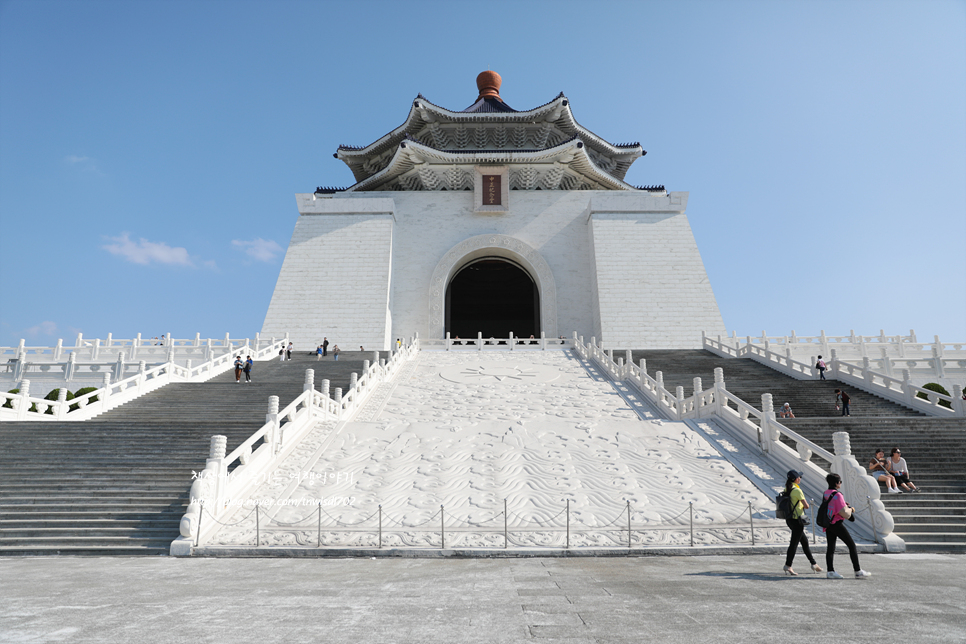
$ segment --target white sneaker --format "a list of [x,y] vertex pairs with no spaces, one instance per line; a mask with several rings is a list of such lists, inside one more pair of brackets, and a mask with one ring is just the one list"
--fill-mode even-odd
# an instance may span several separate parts
[[887,494],[898,494],[899,492],[899,490],[891,488],[890,487],[887,491]]
[[871,577],[871,573],[868,572],[863,570],[860,570],[855,572],[855,577],[858,578],[866,578]]
[[828,571],[827,574],[827,578],[832,579],[841,579],[845,578],[842,575],[835,571]]

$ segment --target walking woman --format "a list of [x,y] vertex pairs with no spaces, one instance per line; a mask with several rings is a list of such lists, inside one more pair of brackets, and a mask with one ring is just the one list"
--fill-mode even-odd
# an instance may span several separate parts
[[784,569],[785,573],[794,577],[798,574],[792,569],[793,560],[800,545],[814,572],[822,572],[822,568],[818,565],[811,552],[805,532],[804,511],[810,507],[800,487],[802,473],[791,469],[787,474],[785,492],[790,498],[792,509],[792,517],[784,519],[791,532],[791,540],[787,551]]
[[830,523],[829,527],[825,529],[827,542],[826,561],[828,570],[826,578],[842,580],[843,576],[834,570],[834,553],[837,540],[841,539],[848,548],[856,579],[871,577],[871,573],[865,571],[860,568],[857,550],[854,541],[844,524],[845,520],[854,521],[854,510],[846,501],[840,490],[842,479],[837,473],[831,473],[826,476],[828,487],[824,494],[824,499],[828,500],[827,506]]

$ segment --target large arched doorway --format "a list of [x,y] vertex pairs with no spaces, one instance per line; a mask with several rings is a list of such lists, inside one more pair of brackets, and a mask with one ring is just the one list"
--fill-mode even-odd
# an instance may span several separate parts
[[479,332],[485,337],[506,338],[511,332],[518,337],[540,336],[540,300],[539,289],[530,274],[517,264],[502,257],[489,256],[475,259],[459,269],[447,285],[445,309],[445,328],[452,337],[475,338]]

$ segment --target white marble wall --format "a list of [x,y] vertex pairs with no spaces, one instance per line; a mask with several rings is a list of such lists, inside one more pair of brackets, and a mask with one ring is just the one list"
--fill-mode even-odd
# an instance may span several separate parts
[[[608,191],[510,191],[507,213],[475,213],[472,192],[428,192],[350,193],[320,196],[297,194],[300,215],[261,334],[290,334],[299,350],[319,344],[322,334],[344,347],[384,348],[397,337],[429,336],[430,281],[437,264],[450,250],[468,238],[488,233],[516,238],[539,252],[551,269],[556,289],[556,334],[602,337],[606,347],[701,347],[701,331],[725,330],[685,215],[686,193],[657,196],[646,193],[616,193]],[[596,303],[595,288],[602,296]]]

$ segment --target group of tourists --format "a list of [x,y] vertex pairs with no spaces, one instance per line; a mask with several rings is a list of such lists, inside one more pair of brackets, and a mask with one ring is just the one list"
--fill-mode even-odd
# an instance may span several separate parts
[[[829,488],[824,492],[823,501],[818,513],[817,523],[823,527],[827,542],[826,555],[827,579],[842,579],[844,576],[834,570],[834,556],[836,544],[840,540],[847,546],[856,579],[866,578],[872,575],[860,568],[856,545],[845,525],[844,521],[854,521],[854,510],[846,501],[841,491],[842,479],[837,473],[830,473],[825,477]],[[822,568],[816,561],[811,552],[805,532],[806,525],[805,512],[809,505],[800,487],[802,473],[791,469],[787,474],[785,493],[790,499],[791,515],[786,515],[785,521],[792,534],[783,569],[787,575],[798,576],[791,567],[799,545],[800,545],[814,572],[822,572]]]
[[899,494],[903,492],[919,492],[918,488],[911,482],[907,463],[903,457],[901,451],[897,446],[891,449],[890,458],[885,458],[883,450],[877,449],[869,463],[870,475],[880,483],[884,484],[888,494]]
[[246,383],[251,383],[251,373],[253,365],[253,358],[249,355],[244,361],[239,354],[234,363],[236,383],[241,383],[241,375],[244,374]]
[[[317,361],[328,355],[329,342],[326,336],[323,339],[323,343],[318,346],[315,352],[317,356]],[[332,352],[334,360],[338,361],[341,351],[337,345],[333,345],[333,349]]]

